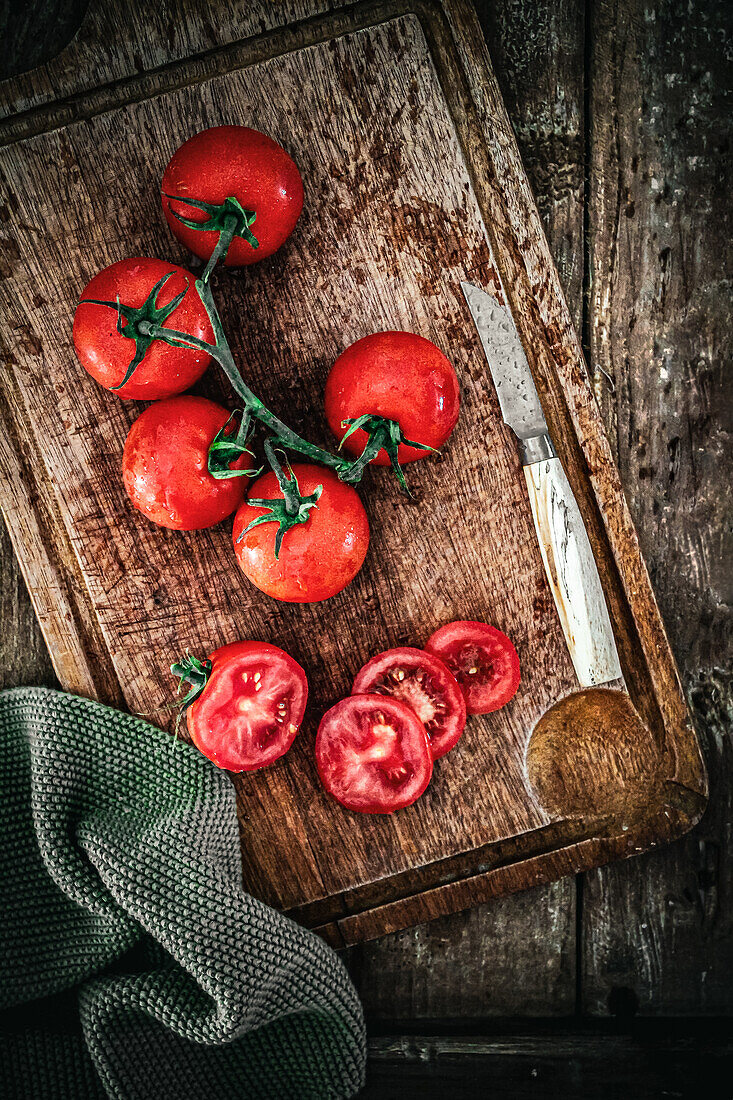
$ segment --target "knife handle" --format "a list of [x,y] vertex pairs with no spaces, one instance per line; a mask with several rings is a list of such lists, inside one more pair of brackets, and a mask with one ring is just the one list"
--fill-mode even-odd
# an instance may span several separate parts
[[586,687],[609,682],[622,676],[618,655],[600,579],[586,530],[577,504],[559,458],[551,457],[524,466],[531,507],[543,561],[574,668],[581,686]]

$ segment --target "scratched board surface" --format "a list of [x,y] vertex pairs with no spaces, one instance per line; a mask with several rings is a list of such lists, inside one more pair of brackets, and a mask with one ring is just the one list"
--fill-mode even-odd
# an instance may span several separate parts
[[[49,562],[29,582],[58,667],[69,667],[73,633],[54,606],[54,557],[70,547],[73,595],[94,620],[93,643],[110,659],[126,706],[164,723],[174,686],[168,667],[185,649],[202,656],[225,642],[246,637],[277,643],[305,666],[311,689],[307,721],[290,754],[269,770],[236,777],[245,883],[255,894],[316,924],[338,918],[340,908],[317,906],[350,894],[366,909],[420,891],[422,870],[439,867],[428,884],[439,891],[451,877],[479,875],[509,859],[514,839],[537,834],[531,858],[558,849],[551,876],[573,871],[572,843],[588,839],[587,863],[629,850],[626,842],[609,850],[539,805],[526,783],[524,758],[532,728],[549,706],[577,686],[541,562],[515,441],[503,424],[481,349],[459,287],[465,278],[502,298],[487,231],[452,112],[419,18],[407,15],[201,80],[194,68],[178,89],[133,101],[9,146],[0,153],[6,219],[0,296],[9,340],[5,391],[29,483],[40,487],[10,515],[19,546],[35,523],[47,536]],[[323,604],[286,606],[258,593],[240,573],[233,557],[230,520],[209,531],[181,533],[155,528],[128,504],[119,473],[124,438],[143,406],[119,400],[96,385],[77,364],[71,340],[71,319],[81,289],[100,268],[128,256],[149,255],[191,264],[164,224],[158,195],[162,172],[176,146],[201,128],[226,123],[250,124],[280,140],[299,165],[305,183],[305,209],[294,234],[277,256],[243,271],[216,273],[215,296],[240,369],[251,388],[300,433],[331,447],[322,407],[324,383],[336,356],[367,333],[390,328],[414,331],[434,341],[454,363],[461,384],[462,416],[443,453],[406,468],[413,498],[402,495],[387,470],[370,470],[360,489],[371,523],[371,548],[361,573],[343,593]],[[521,657],[523,682],[514,701],[495,715],[471,719],[458,748],[437,764],[432,784],[418,804],[391,817],[354,815],[331,801],[318,783],[313,757],[314,730],[323,711],[349,690],[355,672],[370,655],[393,645],[420,645],[438,625],[457,618],[485,618],[512,635]],[[351,932],[356,939],[430,915],[423,907]],[[197,390],[234,407],[233,397],[213,366]],[[537,882],[542,869],[529,858],[526,869],[500,890]],[[481,897],[469,884],[461,897],[440,905],[469,904]],[[496,159],[510,140],[498,119]],[[649,695],[646,666],[639,681]]]
[[[310,720],[288,757],[271,770],[237,779],[248,879],[260,894],[287,907],[541,825],[547,820],[527,792],[521,771],[527,733],[540,715],[574,680],[544,577],[514,443],[504,427],[459,285],[464,277],[495,292],[499,289],[482,220],[424,38],[415,19],[405,18],[33,139],[16,150],[15,188],[22,218],[42,226],[44,257],[26,264],[19,283],[32,369],[20,379],[30,415],[48,434],[44,458],[130,708],[148,712],[171,696],[170,662],[185,648],[202,655],[223,642],[248,636],[279,643],[304,664],[311,684]],[[129,506],[120,479],[121,445],[141,406],[121,402],[88,379],[75,360],[69,326],[79,291],[98,269],[131,254],[151,255],[189,262],[163,225],[159,202],[161,172],[178,144],[200,128],[223,123],[246,123],[272,135],[288,149],[303,172],[305,211],[293,237],[277,257],[242,273],[219,273],[215,293],[238,362],[249,385],[281,415],[318,442],[329,442],[322,411],[324,382],[335,357],[352,341],[378,329],[407,329],[431,338],[450,357],[459,374],[462,396],[460,423],[441,458],[409,467],[413,501],[400,494],[387,471],[374,471],[362,484],[373,536],[366,565],[351,586],[328,603],[287,607],[262,595],[241,575],[233,559],[229,520],[214,530],[186,534],[156,529]],[[330,801],[319,786],[313,762],[314,727],[321,712],[349,689],[353,674],[372,653],[396,644],[420,644],[442,622],[461,617],[489,619],[512,634],[522,657],[523,683],[515,702],[492,718],[472,719],[460,747],[436,767],[435,781],[419,804],[392,818],[353,816]],[[229,400],[212,367],[201,392]]]

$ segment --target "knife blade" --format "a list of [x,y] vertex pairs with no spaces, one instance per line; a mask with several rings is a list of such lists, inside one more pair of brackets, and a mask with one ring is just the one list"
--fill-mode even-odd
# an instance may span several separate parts
[[580,511],[551,439],[530,366],[510,310],[491,295],[467,282],[462,282],[461,287],[478,334],[496,390],[503,419],[517,437],[535,526],[543,562],[577,678],[583,687],[593,686],[622,678],[621,667],[600,578]]

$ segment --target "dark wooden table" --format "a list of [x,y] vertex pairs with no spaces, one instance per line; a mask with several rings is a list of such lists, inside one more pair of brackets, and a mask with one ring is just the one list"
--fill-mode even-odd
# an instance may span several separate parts
[[[477,8],[572,311],[585,344],[598,397],[690,704],[705,746],[711,784],[710,809],[691,835],[663,850],[509,898],[350,950],[348,960],[370,1019],[372,1061],[367,1097],[590,1097],[731,1096],[730,1024],[733,978],[731,807],[733,680],[731,673],[731,384],[724,374],[731,333],[731,177],[730,29],[725,0],[492,0],[477,0]],[[86,65],[95,57],[100,82],[241,36],[246,3],[186,0],[152,11],[146,39],[118,72],[107,66],[107,45],[127,11],[123,0],[93,0],[73,50]],[[7,538],[2,534],[0,685],[54,681],[53,673]],[[64,92],[57,62],[7,84],[17,104]]]

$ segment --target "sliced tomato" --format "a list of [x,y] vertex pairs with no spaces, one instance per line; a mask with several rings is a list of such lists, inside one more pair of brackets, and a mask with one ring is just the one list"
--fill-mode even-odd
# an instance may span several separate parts
[[520,666],[518,654],[510,639],[500,630],[486,623],[474,621],[457,621],[439,628],[429,639],[425,648],[446,664],[460,685],[469,714],[485,714],[500,709],[516,694],[520,681]]
[[429,738],[433,759],[437,759],[453,748],[462,734],[466,721],[466,707],[460,686],[443,661],[417,648],[399,647],[382,652],[371,659],[356,675],[351,694],[376,694],[389,696],[405,703],[415,712],[424,725]]
[[391,813],[415,802],[428,786],[432,773],[432,757],[425,727],[411,708],[402,702],[393,698],[362,694],[349,696],[327,711],[320,723],[316,739],[316,761],[321,781],[330,794],[348,809],[365,813]]
[[283,650],[271,644],[253,641],[241,641],[224,646],[211,654],[212,670],[201,695],[192,703],[187,712],[187,724],[194,745],[219,767],[236,772],[257,770],[273,763],[291,747],[303,719],[308,693],[306,674],[299,664]]

